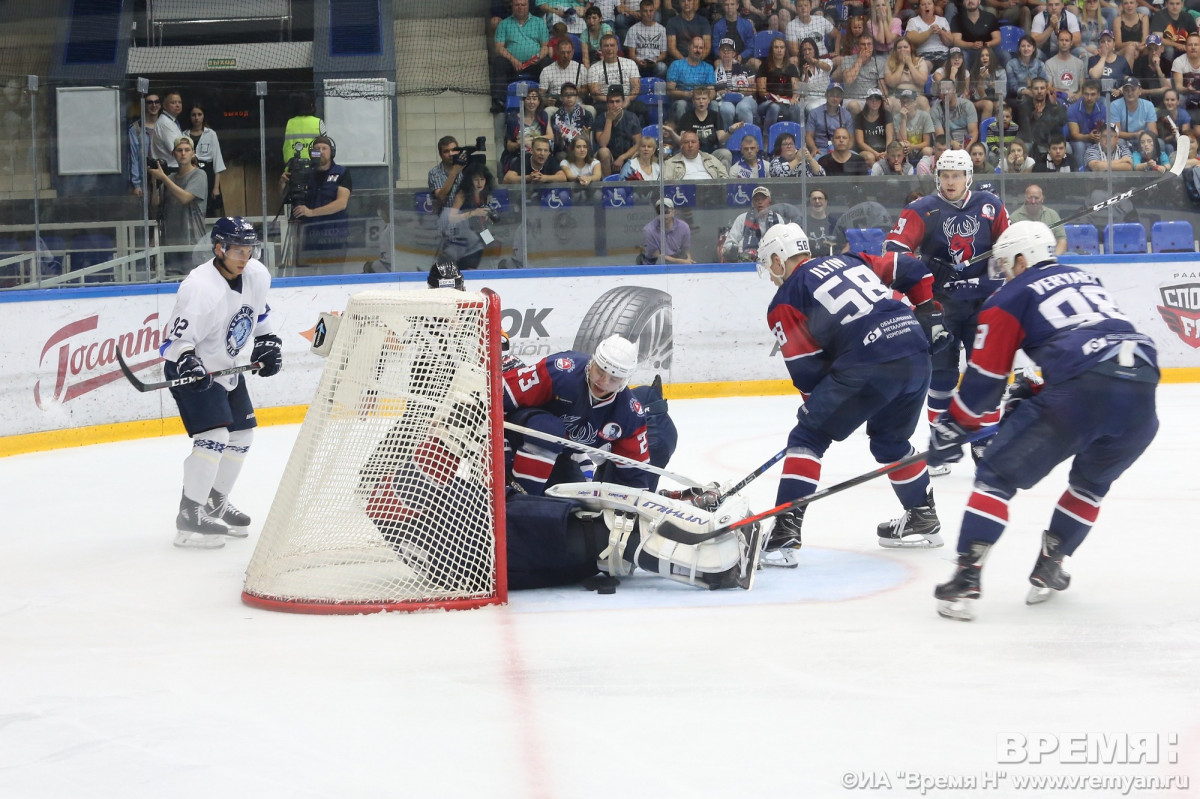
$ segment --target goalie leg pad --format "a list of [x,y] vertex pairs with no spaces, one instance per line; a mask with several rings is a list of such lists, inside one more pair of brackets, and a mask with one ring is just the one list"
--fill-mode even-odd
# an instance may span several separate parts
[[506,502],[506,538],[509,590],[519,590],[576,584],[598,573],[597,558],[602,548],[607,544],[609,533],[598,514],[581,511],[579,504],[568,500],[545,497],[531,497],[510,492]]

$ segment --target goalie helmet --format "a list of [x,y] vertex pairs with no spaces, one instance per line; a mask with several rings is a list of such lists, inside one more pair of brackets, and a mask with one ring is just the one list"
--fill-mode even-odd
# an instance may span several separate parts
[[935,167],[935,180],[938,193],[942,195],[941,176],[942,171],[963,171],[965,175],[964,193],[969,190],[973,182],[973,164],[969,154],[964,150],[956,150],[946,149],[937,160]]
[[1016,257],[1020,255],[1025,257],[1025,266],[1029,268],[1055,257],[1056,239],[1050,228],[1042,222],[1030,220],[1021,220],[1010,225],[998,238],[993,248],[993,254],[989,261],[989,275],[995,279],[1012,279]]
[[796,255],[809,255],[811,251],[808,238],[801,226],[795,223],[777,224],[768,229],[759,242],[756,266],[759,275],[772,280],[771,267],[773,255],[778,255],[781,261],[786,263],[788,259]]
[[259,258],[261,251],[261,244],[254,226],[242,217],[224,217],[217,220],[209,236],[213,245],[220,244],[227,249],[231,246],[248,246],[253,248],[252,257]]
[[430,288],[453,288],[461,291],[465,291],[465,281],[456,263],[451,259],[444,257],[439,257],[435,261],[428,275],[427,282]]

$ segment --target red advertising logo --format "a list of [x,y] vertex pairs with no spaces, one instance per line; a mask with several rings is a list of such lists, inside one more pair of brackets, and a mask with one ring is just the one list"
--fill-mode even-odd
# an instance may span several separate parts
[[1163,304],[1156,307],[1170,331],[1176,334],[1184,343],[1193,348],[1200,348],[1200,283],[1183,284],[1158,287]]
[[138,330],[121,333],[115,337],[101,338],[91,335],[98,329],[99,315],[94,315],[69,323],[50,335],[40,352],[38,372],[53,370],[55,374],[53,389],[44,397],[43,382],[41,378],[34,384],[34,398],[38,408],[43,410],[52,405],[65,403],[123,377],[115,358],[118,347],[136,372],[162,361],[157,352],[166,331],[157,326],[158,316],[156,312],[148,316]]

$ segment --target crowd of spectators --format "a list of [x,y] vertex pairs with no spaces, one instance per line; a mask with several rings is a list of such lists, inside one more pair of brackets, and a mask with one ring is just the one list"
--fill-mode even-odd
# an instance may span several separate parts
[[[1159,169],[1200,116],[1200,0],[1119,0],[817,0],[554,0],[531,7],[529,0],[493,4],[492,111],[508,118],[500,178],[508,183],[514,167],[539,137],[552,143],[546,167],[525,172],[553,182],[651,174],[656,148],[640,148],[641,135],[662,135],[665,178],[677,180],[798,175],[925,174],[940,148],[985,148],[979,163],[985,172]],[[582,170],[566,168],[577,149]],[[512,91],[525,80],[529,91]]]

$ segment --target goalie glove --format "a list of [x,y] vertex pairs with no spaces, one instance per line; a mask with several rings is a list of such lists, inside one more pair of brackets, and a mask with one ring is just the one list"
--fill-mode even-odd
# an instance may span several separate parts
[[941,352],[951,343],[953,336],[945,327],[944,313],[941,304],[933,300],[928,300],[915,307],[914,313],[929,342],[929,351],[935,354]]
[[1002,422],[1008,418],[1024,400],[1029,399],[1037,395],[1044,386],[1044,381],[1036,375],[1025,374],[1015,381],[1008,389],[1002,403],[1003,409],[1001,418]]
[[929,460],[935,463],[941,463],[938,457],[939,453],[957,452],[960,445],[972,435],[948,414],[944,414],[932,425],[930,446],[931,454]]
[[253,361],[261,364],[258,374],[263,377],[270,377],[279,372],[282,366],[282,341],[278,336],[271,334],[258,336],[254,340],[254,346],[251,357]]
[[660,490],[659,494],[667,498],[687,502],[703,510],[711,512],[716,510],[720,503],[720,487],[715,483],[711,483],[701,488],[688,488],[680,490]]
[[193,382],[185,385],[188,390],[197,392],[204,391],[213,385],[213,379],[208,373],[203,363],[193,350],[188,350],[179,357],[175,365],[178,378],[198,378]]

